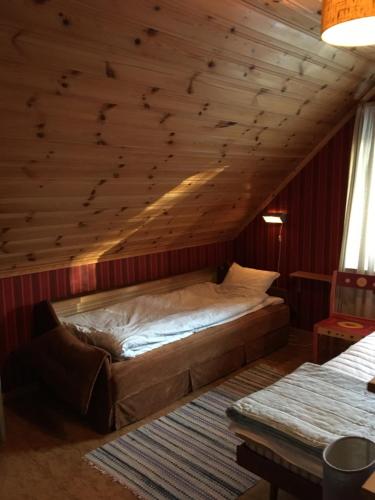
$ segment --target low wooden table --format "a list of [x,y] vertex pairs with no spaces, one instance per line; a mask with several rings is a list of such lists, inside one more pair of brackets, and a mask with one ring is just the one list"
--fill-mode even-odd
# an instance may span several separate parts
[[364,484],[362,487],[362,496],[363,500],[375,500],[375,473],[373,473]]
[[375,321],[362,318],[354,318],[350,316],[338,315],[333,315],[319,322],[314,325],[313,338],[313,361],[317,364],[319,357],[319,335],[324,335],[330,337],[339,338],[351,342],[356,342],[375,331]]
[[375,393],[375,377],[369,381],[367,387],[368,391],[374,393]]

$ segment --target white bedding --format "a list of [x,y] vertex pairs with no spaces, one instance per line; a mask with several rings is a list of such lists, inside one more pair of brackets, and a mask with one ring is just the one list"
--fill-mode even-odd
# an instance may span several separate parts
[[59,319],[66,323],[72,325],[84,333],[89,335],[94,343],[106,349],[117,357],[131,358],[161,346],[184,338],[209,327],[225,323],[272,304],[283,303],[282,299],[258,293],[253,294],[244,288],[213,284],[208,282],[191,286],[168,293],[155,295],[145,295],[104,308]]
[[[230,427],[233,432],[244,438],[264,446],[281,457],[288,462],[305,470],[317,477],[322,477],[322,463],[321,459],[288,442],[284,439],[280,439],[276,436],[256,430],[250,428],[237,422],[231,422]],[[338,356],[327,362],[324,366],[355,378],[363,382],[367,382],[375,376],[375,332],[356,343]]]
[[375,331],[358,342],[354,344],[344,352],[326,363],[325,366],[336,370],[366,382],[370,381],[375,375]]

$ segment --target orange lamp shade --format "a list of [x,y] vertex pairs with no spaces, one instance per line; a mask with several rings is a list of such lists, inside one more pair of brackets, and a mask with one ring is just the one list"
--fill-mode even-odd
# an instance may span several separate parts
[[375,0],[323,0],[322,15],[322,40],[332,45],[354,47],[371,45],[375,44]]

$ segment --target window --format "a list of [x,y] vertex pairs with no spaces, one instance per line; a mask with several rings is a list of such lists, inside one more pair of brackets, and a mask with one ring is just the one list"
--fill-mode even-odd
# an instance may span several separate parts
[[360,106],[357,113],[353,140],[345,219],[343,240],[340,266],[341,270],[352,270],[361,273],[375,274],[375,102]]

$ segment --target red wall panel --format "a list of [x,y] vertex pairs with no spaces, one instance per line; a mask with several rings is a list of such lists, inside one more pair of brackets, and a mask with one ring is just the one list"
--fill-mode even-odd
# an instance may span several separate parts
[[[264,211],[287,211],[288,219],[283,228],[283,235],[279,286],[287,287],[290,291],[295,324],[301,328],[311,329],[314,322],[326,316],[328,312],[328,298],[329,286],[323,283],[303,281],[298,282],[289,278],[290,273],[298,270],[329,274],[338,267],[342,235],[353,128],[353,121],[349,121],[269,205]],[[279,225],[275,224],[265,224],[260,213],[239,236],[235,242],[235,259],[244,265],[267,269],[276,269],[277,265]]]
[[4,362],[9,354],[27,342],[32,334],[32,313],[33,305],[45,299],[54,300],[66,298],[90,291],[119,287],[139,282],[148,281],[212,266],[218,266],[233,258],[233,243],[218,243],[208,245],[112,261],[20,276],[0,279],[0,365]]

